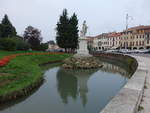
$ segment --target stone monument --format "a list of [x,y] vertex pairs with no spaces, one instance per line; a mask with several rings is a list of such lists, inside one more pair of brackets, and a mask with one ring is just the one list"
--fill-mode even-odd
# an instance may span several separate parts
[[78,53],[74,56],[77,57],[83,57],[81,56],[86,57],[91,57],[91,55],[89,53],[88,48],[86,35],[88,27],[86,24],[86,21],[83,22],[82,30],[80,32],[80,36],[78,42],[79,42],[79,46],[77,52]]
[[88,27],[87,28],[86,21],[83,22],[82,30],[80,32],[79,42],[79,46],[77,52],[77,54],[76,54],[72,57],[65,60],[63,65],[61,66],[68,69],[91,69],[98,68],[102,67],[102,65],[99,59],[89,54],[88,48],[86,35]]

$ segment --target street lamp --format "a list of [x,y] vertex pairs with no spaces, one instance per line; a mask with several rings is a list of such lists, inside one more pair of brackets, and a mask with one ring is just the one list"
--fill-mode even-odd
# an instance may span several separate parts
[[[133,20],[133,17],[128,15],[128,12],[126,15],[126,26],[125,37],[126,35],[125,39],[127,39],[128,31],[128,21],[129,19]],[[125,41],[125,49],[127,49],[127,43],[129,43]]]

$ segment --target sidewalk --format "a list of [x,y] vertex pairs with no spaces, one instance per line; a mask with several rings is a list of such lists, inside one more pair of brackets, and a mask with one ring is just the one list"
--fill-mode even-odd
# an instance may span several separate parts
[[139,59],[143,62],[144,62],[145,65],[148,70],[146,78],[146,82],[144,88],[144,92],[143,96],[139,109],[140,109],[139,113],[150,113],[150,58],[146,57],[141,57],[140,55]]

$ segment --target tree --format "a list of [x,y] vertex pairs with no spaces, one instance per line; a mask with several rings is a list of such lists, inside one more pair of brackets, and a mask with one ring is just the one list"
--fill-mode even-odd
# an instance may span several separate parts
[[68,42],[69,36],[69,31],[68,33],[69,29],[69,20],[68,16],[67,9],[64,9],[63,12],[64,13],[60,16],[59,21],[57,24],[57,26],[56,31],[57,29],[56,38],[57,44],[60,46],[58,47],[65,48],[65,52],[67,50],[69,41]]
[[6,37],[11,37],[16,36],[17,33],[15,28],[11,23],[9,20],[7,15],[6,14],[2,20],[2,22],[0,26],[1,37],[5,38]]
[[0,24],[0,39],[2,36],[2,24]]
[[55,45],[55,44],[54,40],[49,40],[51,41],[46,42],[51,45]]
[[31,26],[29,26],[25,29],[24,34],[24,40],[30,44],[32,49],[37,50],[38,50],[39,47],[42,40],[41,31],[38,30],[38,29]]
[[48,48],[48,44],[46,43],[41,43],[38,49],[40,51],[46,51]]
[[79,30],[78,29],[78,22],[77,15],[74,13],[72,17],[71,17],[69,22],[70,26],[70,36],[71,38],[70,43],[70,47],[72,50],[77,49],[78,43],[78,36],[79,38],[78,34]]
[[15,40],[11,38],[1,38],[0,41],[0,49],[10,51],[15,51],[16,49],[16,45],[17,47]]
[[78,20],[76,15],[75,12],[71,18],[68,17],[67,9],[64,9],[62,14],[59,19],[59,23],[58,21],[56,29],[57,31],[56,36],[56,40],[59,47],[64,48],[65,48],[65,52],[67,50],[71,50],[69,49],[73,50],[77,48],[78,40]]

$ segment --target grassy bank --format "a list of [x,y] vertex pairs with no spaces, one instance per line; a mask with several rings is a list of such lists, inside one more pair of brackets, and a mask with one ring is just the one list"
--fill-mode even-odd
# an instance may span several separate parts
[[[37,83],[35,82],[42,78],[42,74],[43,75],[41,67],[38,65],[44,63],[56,61],[62,60],[70,56],[71,55],[65,54],[50,54],[48,55],[26,55],[18,56],[10,61],[7,66],[1,67],[0,68],[0,99],[3,98],[8,95],[12,93],[21,91],[23,89],[29,87],[27,86],[32,86],[32,84]],[[0,52],[0,56],[1,58],[7,55],[13,54],[16,53],[22,53],[20,52],[6,52],[2,51],[4,52]]]

